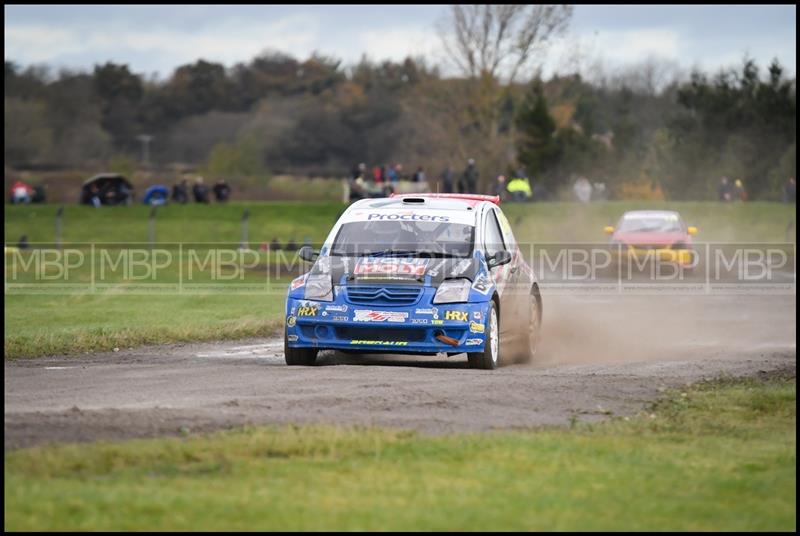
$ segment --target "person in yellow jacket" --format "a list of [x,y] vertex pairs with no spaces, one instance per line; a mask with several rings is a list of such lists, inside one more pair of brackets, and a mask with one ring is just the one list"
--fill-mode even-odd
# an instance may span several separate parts
[[511,195],[512,200],[521,202],[528,201],[532,198],[532,191],[531,186],[527,177],[513,177],[508,183],[507,190]]

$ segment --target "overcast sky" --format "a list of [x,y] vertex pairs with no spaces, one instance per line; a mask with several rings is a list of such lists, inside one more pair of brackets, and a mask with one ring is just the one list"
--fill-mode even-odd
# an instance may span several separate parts
[[[365,53],[372,59],[401,59],[410,54],[427,56],[431,63],[443,64],[442,50],[434,24],[447,10],[444,6],[24,6],[5,6],[5,58],[24,65],[45,63],[52,66],[91,69],[94,64],[109,61],[129,64],[135,72],[168,76],[176,66],[202,58],[230,65],[248,60],[266,49],[283,51],[304,60],[313,50],[354,64]],[[599,63],[608,71],[653,57],[664,59],[685,70],[694,67],[716,70],[721,66],[738,65],[746,53],[764,67],[776,56],[793,76],[796,71],[796,6],[576,6],[568,35],[551,50],[544,68],[546,76],[553,72],[584,72]]]

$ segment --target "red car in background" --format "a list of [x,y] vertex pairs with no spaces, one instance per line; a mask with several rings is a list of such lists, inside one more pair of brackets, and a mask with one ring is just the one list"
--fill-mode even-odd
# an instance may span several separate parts
[[635,260],[639,263],[655,261],[675,263],[685,268],[692,268],[695,263],[695,256],[692,244],[692,238],[698,231],[696,227],[686,225],[678,212],[663,210],[638,210],[625,212],[618,222],[616,227],[607,226],[604,231],[611,236],[611,243],[621,259]]

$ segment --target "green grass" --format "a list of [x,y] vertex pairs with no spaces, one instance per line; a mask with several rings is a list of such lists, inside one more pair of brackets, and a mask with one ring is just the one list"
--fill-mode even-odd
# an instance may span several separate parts
[[796,530],[796,383],[791,379],[720,381],[674,393],[640,416],[566,428],[433,437],[395,430],[298,427],[249,428],[210,435],[104,444],[48,446],[5,453],[5,530],[650,530]]
[[[12,358],[105,349],[151,343],[261,335],[279,324],[286,281],[276,281],[273,292],[250,295],[220,292],[210,296],[183,296],[170,291],[146,297],[125,294],[68,296],[23,294],[5,291],[5,357]],[[615,223],[621,213],[632,208],[670,208],[680,210],[687,222],[700,227],[698,241],[785,242],[787,224],[795,218],[794,206],[772,203],[725,204],[704,202],[683,203],[611,202],[586,205],[567,203],[504,204],[504,208],[520,242],[604,242],[603,226]],[[240,223],[243,212],[249,210],[249,241],[252,246],[277,238],[284,244],[291,238],[300,243],[307,238],[318,243],[323,240],[345,205],[338,203],[277,202],[273,203],[237,203],[203,206],[194,204],[160,207],[157,213],[156,242],[175,251],[174,242],[216,242],[220,248],[236,248],[241,236]],[[89,251],[88,242],[125,243],[148,241],[148,206],[92,208],[72,205],[65,208],[63,239],[66,245],[73,244],[85,253]],[[55,205],[5,206],[5,240],[14,245],[24,233],[30,242],[53,242],[55,238],[54,217],[57,209]],[[107,277],[106,282],[118,285],[118,290],[135,290],[138,283],[119,271]],[[177,282],[180,262],[160,272],[157,282]],[[74,273],[70,280],[88,284],[92,272],[88,263]],[[265,269],[247,269],[243,282],[263,281]],[[6,254],[6,282],[16,256]],[[22,274],[15,282],[36,283],[32,273]],[[275,257],[260,254],[259,262],[275,265]],[[196,280],[210,280],[207,273]]]
[[109,294],[103,295],[80,295],[38,296],[34,295],[6,296],[5,319],[5,358],[21,358],[125,348],[157,343],[233,339],[272,335],[282,324],[284,302],[281,296],[245,295],[150,296]]
[[[643,208],[673,209],[680,211],[687,223],[700,227],[699,241],[739,241],[782,242],[786,240],[787,225],[795,219],[795,206],[777,203],[755,202],[744,204],[727,204],[707,202],[607,202],[594,204],[562,203],[504,204],[503,209],[508,216],[520,241],[554,242],[565,241],[604,241],[603,226],[614,225],[624,210]],[[244,210],[249,210],[249,236],[251,244],[266,242],[277,236],[283,244],[292,238],[301,243],[306,236],[315,241],[323,240],[345,205],[340,203],[314,202],[251,202],[204,205],[191,204],[160,207],[157,212],[156,239],[160,242],[216,242],[238,244],[241,236],[240,223]],[[68,204],[64,209],[63,238],[64,242],[147,242],[149,207],[143,206],[95,208]],[[32,242],[52,242],[55,238],[54,218],[58,208],[54,205],[13,206],[5,205],[5,242],[14,245],[23,234]]]

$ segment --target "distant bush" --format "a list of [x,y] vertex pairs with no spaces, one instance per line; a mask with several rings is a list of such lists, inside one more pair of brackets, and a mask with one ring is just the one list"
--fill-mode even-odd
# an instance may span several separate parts
[[615,198],[619,200],[643,200],[660,201],[665,200],[665,195],[660,185],[652,183],[648,181],[630,181],[618,185],[615,191]]

